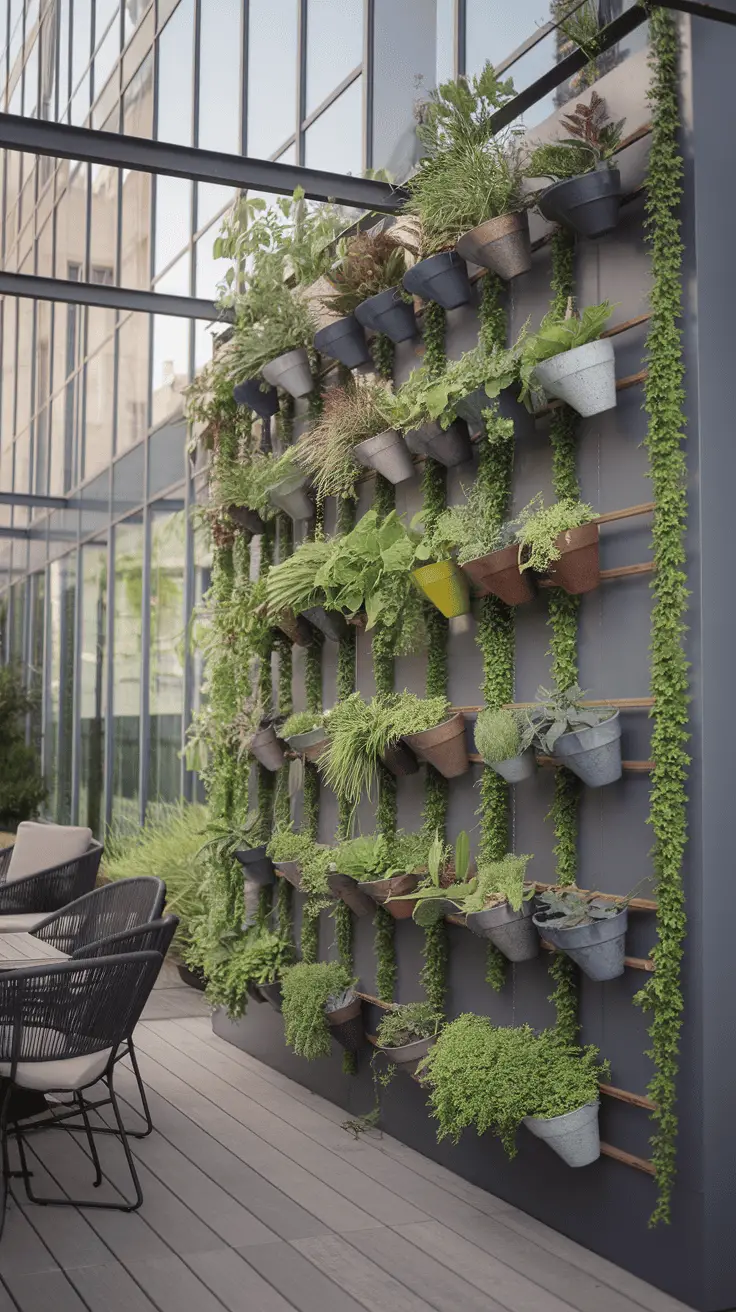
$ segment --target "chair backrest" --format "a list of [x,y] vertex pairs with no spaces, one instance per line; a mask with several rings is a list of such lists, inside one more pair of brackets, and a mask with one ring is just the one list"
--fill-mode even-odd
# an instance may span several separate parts
[[173,915],[168,916],[110,935],[96,942],[78,948],[73,955],[74,959],[80,958],[89,959],[117,954],[145,951],[155,951],[165,958],[174,935],[179,924],[179,918]]
[[86,827],[68,826],[32,821],[24,821],[19,824],[6,876],[6,882],[10,883],[16,880],[48,870],[78,859],[88,851],[92,838],[92,830]]
[[71,956],[81,948],[110,936],[158,919],[162,913],[166,891],[164,882],[158,878],[141,876],[117,881],[93,890],[50,915],[33,931],[35,935]]
[[58,962],[0,974],[0,1054],[2,1060],[11,1062],[11,1080],[18,1062],[54,1061],[88,1055],[109,1048],[114,1051],[133,1031],[152,989],[162,963],[161,954],[148,951],[87,960]]

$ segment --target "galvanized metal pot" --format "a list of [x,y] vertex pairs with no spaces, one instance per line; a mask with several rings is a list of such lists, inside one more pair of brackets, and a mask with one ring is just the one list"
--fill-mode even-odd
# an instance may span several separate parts
[[467,232],[456,242],[456,252],[464,260],[489,269],[503,279],[507,281],[531,270],[531,254],[528,211],[504,215],[488,220]]

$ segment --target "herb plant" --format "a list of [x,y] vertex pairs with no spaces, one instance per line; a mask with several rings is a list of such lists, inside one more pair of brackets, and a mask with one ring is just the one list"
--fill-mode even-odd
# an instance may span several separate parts
[[293,943],[274,932],[263,931],[256,937],[248,940],[243,947],[240,954],[241,967],[251,982],[262,985],[272,983],[280,979],[283,972],[293,964],[294,956],[294,948]]
[[[511,545],[515,538],[516,521],[500,522],[498,517],[496,492],[484,480],[476,479],[469,489],[463,489],[466,495],[465,501],[442,512],[436,524],[436,533],[439,538],[452,545],[460,565]],[[514,434],[513,420],[497,419],[496,428],[502,440]]]
[[519,755],[530,746],[534,735],[525,718],[520,712],[512,710],[485,708],[477,715],[474,735],[476,747],[486,764],[493,764],[513,758]]
[[269,614],[275,617],[285,609],[291,609],[296,613],[313,606],[325,606],[325,591],[318,587],[316,581],[318,572],[336,552],[336,539],[305,540],[290,556],[270,569],[266,581],[266,595]]
[[329,892],[326,877],[331,865],[332,854],[329,848],[315,842],[307,833],[295,831],[290,827],[275,830],[267,846],[267,853],[274,862],[297,862],[300,866],[302,888],[307,894],[318,897],[323,897]]
[[601,899],[592,894],[582,892],[576,888],[548,890],[537,894],[541,912],[553,923],[555,929],[570,929],[600,920],[612,918],[620,914],[628,904],[630,897],[613,902]]
[[359,468],[353,456],[353,448],[360,442],[391,428],[391,394],[385,384],[358,377],[339,387],[326,390],[322,411],[315,422],[301,437],[297,446],[298,460],[312,477],[318,500],[328,496],[354,497]]
[[478,866],[476,890],[463,900],[462,909],[466,914],[478,912],[506,901],[514,911],[520,911],[523,901],[533,897],[534,888],[525,885],[527,867],[531,857],[527,855],[517,855],[509,853],[497,861],[480,861]]
[[286,970],[282,977],[282,1007],[286,1040],[296,1054],[310,1060],[329,1056],[331,1051],[330,1029],[324,1011],[353,990],[356,981],[339,962],[301,962]]
[[336,539],[315,579],[316,587],[325,594],[327,607],[351,616],[365,609],[368,631],[377,626],[385,633],[391,650],[397,654],[416,650],[423,639],[421,602],[409,576],[419,535],[406,529],[394,510],[382,520],[374,509],[362,516],[352,531]]
[[323,726],[324,717],[322,713],[310,711],[301,711],[290,714],[279,731],[279,736],[284,739],[298,735],[308,733]]
[[621,142],[624,119],[614,122],[609,119],[605,102],[594,90],[589,105],[581,101],[570,114],[561,119],[561,124],[571,135],[556,142],[539,145],[531,154],[525,172],[530,178],[547,177],[555,181],[567,179],[586,173],[605,164],[612,167],[610,162]]
[[426,1038],[435,1036],[441,1028],[444,1017],[427,1002],[396,1005],[386,1012],[377,1028],[376,1035],[378,1047],[389,1049],[399,1047]]
[[405,251],[390,231],[382,232],[362,232],[338,244],[339,261],[326,274],[334,290],[333,294],[323,297],[322,302],[325,307],[343,316],[350,314],[365,300],[384,291],[401,284],[406,267]]
[[338,872],[349,876],[360,882],[376,880],[383,878],[390,864],[389,845],[384,834],[357,836],[344,841],[333,851],[333,864]]
[[557,740],[563,735],[599,725],[615,715],[615,709],[611,707],[584,707],[581,702],[585,695],[577,684],[563,691],[539,689],[536,697],[540,705],[529,711],[529,723],[533,726],[536,742],[543,753],[553,755]]
[[544,506],[542,498],[538,496],[519,514],[516,537],[519,547],[519,568],[521,572],[530,569],[542,574],[546,573],[554,561],[560,559],[562,553],[555,541],[560,534],[588,523],[596,517],[596,512],[588,505],[578,500],[570,499],[559,501],[548,507]]
[[537,332],[526,337],[521,350],[519,369],[522,388],[519,398],[529,407],[531,391],[535,388],[534,372],[537,365],[563,352],[577,348],[599,339],[614,308],[607,300],[598,305],[586,307],[580,317],[548,314]]

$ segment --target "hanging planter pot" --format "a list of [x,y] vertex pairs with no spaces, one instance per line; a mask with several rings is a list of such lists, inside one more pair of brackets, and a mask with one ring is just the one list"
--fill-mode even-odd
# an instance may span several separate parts
[[202,970],[198,967],[189,967],[181,963],[177,963],[177,971],[180,978],[183,983],[199,992],[204,992],[207,986],[207,979]]
[[308,647],[312,640],[312,633],[308,622],[303,616],[294,614],[290,609],[281,612],[275,623],[279,630],[283,633],[295,644],[302,647]]
[[458,255],[465,261],[479,265],[490,270],[506,282],[531,270],[531,253],[528,211],[518,213],[510,213],[488,220],[464,234],[458,241],[455,248]]
[[282,511],[295,521],[310,519],[314,516],[315,511],[314,502],[305,490],[309,482],[308,474],[298,471],[289,474],[267,490],[268,498],[275,507]]
[[387,430],[357,444],[353,449],[353,455],[362,466],[376,471],[394,485],[404,482],[413,477],[415,472],[414,465],[405,443],[400,434],[394,430]]
[[266,846],[262,845],[251,849],[237,849],[234,854],[242,867],[245,880],[260,887],[268,886],[274,882],[275,876],[274,867],[271,858],[267,856]]
[[470,577],[476,597],[483,597],[491,593],[513,607],[532,600],[535,594],[533,581],[529,571],[520,573],[518,559],[518,547],[514,545],[462,563],[461,570]]
[[338,642],[347,632],[347,624],[341,612],[327,611],[324,607],[316,606],[304,609],[302,615],[330,641]]
[[412,1078],[416,1078],[417,1066],[426,1056],[436,1042],[436,1036],[429,1036],[398,1047],[383,1047],[379,1049],[387,1058],[391,1062]]
[[330,893],[334,898],[342,900],[357,916],[362,917],[373,914],[375,910],[375,903],[363,890],[362,884],[350,876],[338,873],[331,873],[326,876]]
[[625,945],[628,912],[625,907],[618,914],[567,929],[561,927],[555,928],[556,921],[561,925],[565,919],[554,913],[539,912],[533,917],[534,923],[543,938],[571,958],[590,979],[604,981],[619,977],[624,973]]
[[485,430],[483,414],[493,403],[485,390],[485,386],[481,386],[464,396],[455,400],[454,407],[459,417],[465,421],[471,438],[476,438],[482,435]]
[[510,961],[519,962],[535,958],[539,952],[539,939],[533,920],[533,906],[531,901],[524,901],[520,910],[516,911],[506,902],[479,912],[469,913],[466,917],[466,925],[474,934],[487,939]]
[[263,534],[265,527],[264,521],[258,513],[246,507],[239,507],[231,504],[227,511],[229,517],[237,526],[254,535]]
[[404,740],[413,751],[423,760],[434,766],[445,778],[454,778],[467,772],[469,765],[465,733],[465,724],[462,712],[457,712],[445,721],[427,730],[404,736]]
[[246,985],[246,991],[249,998],[254,1002],[260,1005],[264,1003],[265,999],[262,995],[259,986],[254,983],[253,981],[249,980]]
[[590,523],[563,532],[555,539],[555,544],[561,555],[559,559],[551,563],[548,572],[549,579],[572,595],[579,595],[593,590],[599,586],[600,580],[599,549],[599,533],[598,524]]
[[296,890],[301,890],[302,884],[301,867],[297,861],[274,861],[274,867],[278,875],[287,880]]
[[311,761],[316,761],[323,751],[328,741],[327,732],[320,727],[305,733],[292,735],[286,740],[291,750]]
[[470,607],[469,585],[467,579],[454,561],[444,561],[437,563],[426,565],[412,571],[412,576],[420,590],[446,618],[452,618],[469,613]]
[[563,224],[582,237],[595,238],[613,230],[618,224],[621,199],[621,177],[618,169],[611,169],[605,165],[587,173],[555,183],[543,192],[537,203],[540,213],[550,221]]
[[284,763],[284,755],[282,746],[277,737],[273,725],[259,731],[251,739],[249,745],[249,751],[266,769],[272,772],[279,770]]
[[388,746],[381,755],[381,761],[394,777],[404,777],[418,772],[419,764],[415,756],[408,746],[399,739]]
[[615,358],[613,344],[610,338],[601,338],[568,351],[564,351],[537,365],[534,371],[534,380],[548,396],[564,401],[582,416],[592,416],[614,408],[616,404]]
[[565,734],[558,738],[554,747],[555,758],[574,773],[590,787],[601,787],[619,780],[622,774],[621,745],[621,726],[619,713],[617,710],[610,718],[597,725]]
[[403,279],[403,285],[408,292],[425,300],[435,302],[448,311],[469,302],[471,298],[471,289],[464,261],[453,251],[446,251],[429,257],[420,261],[406,272]]
[[363,327],[384,335],[396,344],[419,335],[413,304],[402,297],[401,289],[397,286],[369,298],[356,308],[355,317]]
[[280,981],[274,981],[269,983],[255,985],[261,997],[261,1001],[265,1001],[276,1011],[280,1013],[282,1009],[282,987]]
[[275,387],[280,388],[296,399],[300,398],[312,392],[314,388],[314,382],[311,372],[308,354],[305,348],[300,348],[282,354],[262,367],[263,378]]
[[[420,875],[416,873],[409,873],[390,877],[382,880],[362,882],[361,889],[378,904],[383,905],[395,919],[410,919],[416,902],[409,895],[414,892],[419,882]],[[396,900],[388,901],[389,897]]]
[[490,767],[510,784],[515,784],[523,781],[533,776],[536,770],[536,762],[534,750],[530,747],[518,755],[498,762],[486,762]]
[[320,353],[338,361],[348,368],[354,369],[371,361],[371,355],[366,341],[364,329],[354,314],[350,314],[319,330],[314,336],[314,346]]
[[325,1015],[333,1038],[345,1049],[350,1052],[357,1053],[364,1044],[364,1031],[362,1017],[362,1002],[360,998],[356,997],[345,1006],[332,1010],[325,1009]]
[[472,457],[472,448],[466,427],[457,420],[445,430],[438,421],[433,421],[415,430],[408,432],[405,436],[406,443],[410,451],[417,455],[430,457],[448,469],[469,461]]
[[599,1104],[597,1100],[565,1115],[549,1118],[525,1117],[522,1122],[530,1132],[543,1141],[569,1166],[576,1168],[588,1165],[600,1157],[600,1141],[598,1116]]
[[236,403],[247,407],[263,418],[269,418],[277,413],[279,406],[278,394],[275,388],[262,383],[259,379],[250,379],[234,386],[233,395]]

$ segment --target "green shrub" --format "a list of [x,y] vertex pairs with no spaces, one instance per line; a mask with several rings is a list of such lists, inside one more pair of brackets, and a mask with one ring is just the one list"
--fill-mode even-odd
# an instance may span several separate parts
[[48,791],[42,776],[37,751],[25,743],[25,718],[37,704],[34,697],[25,690],[21,670],[11,664],[0,668],[0,827],[15,829],[20,822],[34,818],[47,797]]
[[562,533],[590,522],[596,518],[596,513],[591,506],[576,500],[565,499],[545,508],[540,493],[520,514],[517,521],[516,539],[520,547],[520,571],[532,569],[539,573],[545,573],[554,561],[560,559],[562,553],[556,543],[557,537]]
[[317,843],[306,833],[295,831],[290,827],[275,830],[267,846],[267,853],[274,862],[296,862],[300,865],[302,887],[305,892],[315,896],[323,896],[328,893],[327,874],[331,864],[332,854],[330,849]]
[[283,1000],[282,1005],[286,1040],[296,1054],[310,1060],[329,1056],[331,1051],[330,1029],[324,1012],[328,1003],[342,1005],[356,981],[339,962],[301,963],[286,969],[282,977]]
[[259,984],[268,984],[278,981],[285,970],[293,964],[294,956],[294,944],[273,932],[263,931],[256,938],[244,940],[239,948],[239,962],[243,977],[248,982]]
[[401,1005],[395,1005],[385,1013],[377,1028],[376,1037],[379,1048],[393,1048],[400,1047],[423,1038],[436,1036],[445,1019],[428,1001]]
[[491,764],[508,760],[519,755],[529,744],[530,737],[524,717],[516,711],[501,709],[484,708],[477,716],[474,735],[476,748],[487,764]]

